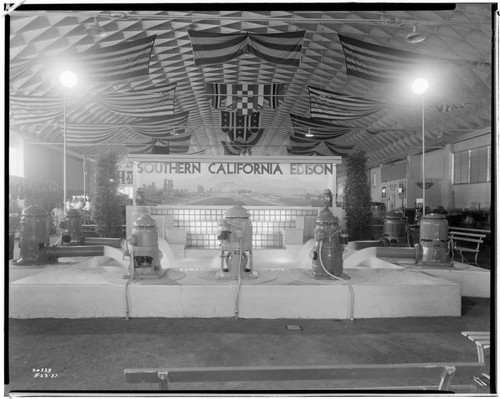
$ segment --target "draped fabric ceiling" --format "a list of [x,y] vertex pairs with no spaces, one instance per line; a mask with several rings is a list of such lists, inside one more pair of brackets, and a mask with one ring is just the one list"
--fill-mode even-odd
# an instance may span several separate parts
[[[128,153],[148,153],[153,146],[167,148],[169,153],[217,156],[240,154],[261,156],[302,155],[322,156],[345,155],[355,149],[366,150],[369,166],[396,161],[422,150],[422,104],[424,111],[426,149],[431,149],[491,132],[493,55],[492,46],[493,5],[489,3],[466,3],[419,6],[412,11],[409,5],[360,4],[324,5],[323,9],[288,11],[277,2],[272,8],[246,5],[204,8],[158,5],[154,8],[135,5],[80,9],[21,6],[9,16],[7,26],[10,30],[9,53],[10,134],[22,134],[28,143],[62,146],[65,114],[67,150],[74,154],[92,158],[112,149],[124,160]],[[431,87],[423,100],[410,92],[410,75],[402,75],[403,67],[370,70],[381,57],[416,66],[425,59]],[[79,86],[64,94],[55,75],[69,59],[79,76]],[[110,62],[101,71],[100,58],[119,51],[129,52],[121,59]],[[404,38],[414,29],[428,36],[423,42],[410,44]],[[105,32],[103,37],[93,36],[85,30],[96,19]],[[90,70],[95,60],[98,70]]]

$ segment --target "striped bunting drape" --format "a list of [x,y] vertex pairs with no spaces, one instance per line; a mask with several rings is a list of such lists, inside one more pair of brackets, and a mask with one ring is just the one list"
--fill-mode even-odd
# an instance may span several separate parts
[[94,48],[78,54],[79,64],[79,69],[86,71],[87,78],[94,82],[102,82],[117,81],[127,79],[132,79],[149,75],[149,63],[156,36],[156,35],[136,40],[123,42],[116,45],[99,48]]
[[[13,124],[17,125],[41,123],[63,118],[64,106],[64,99],[60,96],[27,96],[12,94],[10,96],[11,112],[13,120]],[[69,114],[82,105],[88,99],[81,97],[72,97],[66,99],[66,113]]]
[[174,111],[174,102],[176,83],[171,84],[165,84],[152,86],[145,88],[125,92],[109,93],[101,93],[96,97],[96,101],[107,109],[118,114],[134,117],[142,117],[140,118],[168,115],[173,115]]
[[191,41],[194,55],[195,66],[211,64],[224,63],[247,52],[247,33],[222,34],[209,32],[203,32],[191,30],[187,30]]
[[[346,155],[346,151],[352,150],[353,146],[347,145],[337,145],[331,141],[342,136],[353,129],[350,127],[330,124],[320,120],[307,118],[292,114],[290,114],[291,121],[295,132],[290,137],[290,145],[287,149],[289,154],[298,155]],[[312,134],[311,138],[307,134]]]
[[440,113],[449,112],[461,109],[471,104],[469,103],[463,103],[459,104],[446,104],[438,105],[431,107],[431,111]]
[[347,120],[361,118],[379,111],[384,108],[384,104],[380,102],[367,99],[334,92],[309,86],[310,110],[310,114],[311,118],[338,120]]
[[349,132],[353,128],[346,126],[336,125],[320,120],[303,117],[294,114],[290,114],[295,136],[300,137],[306,137],[306,134],[310,133],[314,135],[315,139],[330,140],[341,136]]
[[365,42],[338,34],[344,53],[348,75],[359,77],[370,81],[384,83],[396,83],[411,71],[421,68],[424,65],[431,66],[444,61],[437,58],[406,51],[394,49]]
[[[133,118],[143,118],[169,116],[174,116],[174,102],[176,83],[171,84],[161,84],[124,92],[106,93],[99,93],[92,97],[66,97],[66,112],[68,116],[76,109],[86,103],[100,106],[115,114],[125,116],[130,118],[122,118],[126,124]],[[25,96],[13,94],[9,97],[12,105],[13,122],[17,125],[49,122],[63,117],[64,99],[59,96]]]
[[124,128],[122,126],[102,125],[70,125],[72,124],[66,126],[66,135],[67,145],[71,147],[71,144],[87,144],[85,145],[93,144],[98,145],[105,142],[108,142],[116,136],[121,134]]
[[[122,124],[111,124],[107,125],[91,124],[66,124],[66,136],[68,141],[68,145],[74,144],[91,143],[98,144],[102,142],[110,141],[113,138],[123,142],[122,136],[127,132],[131,132],[148,138],[165,140],[183,145],[191,140],[191,134],[186,132],[187,122],[189,111],[169,117],[162,117],[150,118]],[[58,128],[62,129],[61,124]]]
[[225,34],[188,30],[188,32],[192,45],[195,63],[196,66],[220,63],[226,62],[248,52],[264,60],[272,63],[298,66],[300,62],[303,40],[305,35],[305,31],[301,31],[271,34],[256,34],[245,32],[246,33]]
[[313,137],[301,138],[303,137],[290,136],[290,145],[288,148],[288,152],[292,154],[299,155],[309,155],[318,154],[318,149],[323,147],[323,150],[326,150],[327,154],[340,155],[340,156],[345,155],[349,151],[353,149],[354,147],[350,145],[339,145],[332,142],[328,140],[319,140]]
[[111,82],[141,78],[149,75],[149,65],[156,34],[142,39],[125,41],[111,46],[92,48],[83,52],[67,52],[54,57],[43,56],[26,59],[16,59],[11,72],[11,79],[20,77],[27,69],[42,65],[45,70],[45,74],[50,73],[61,65],[65,65],[76,72],[85,84]]
[[226,108],[244,115],[247,115],[264,107],[264,101],[266,101],[272,109],[277,108],[284,98],[284,84],[230,84],[206,83],[207,93],[211,96],[210,100],[213,108],[217,109]]
[[172,136],[172,140],[179,140],[186,135],[187,122],[189,114],[189,110],[182,113],[167,117],[154,117],[142,120],[131,122],[128,125],[133,128],[135,132],[147,137],[159,139],[163,139],[168,136]]
[[292,155],[306,155],[311,156],[316,155],[323,156],[328,155],[345,156],[348,152],[354,148],[353,146],[343,146],[335,144],[329,141],[323,141],[311,139],[312,140],[305,140],[292,137],[290,139],[290,146],[287,147],[287,152]]
[[145,143],[127,144],[125,144],[127,148],[127,149],[130,154],[145,154],[152,153],[152,148],[153,142],[149,142]]
[[184,143],[180,143],[170,144],[170,141],[162,140],[155,140],[146,143],[126,144],[127,149],[130,154],[160,154],[183,153],[187,153],[190,146],[190,142]]
[[277,64],[284,64],[298,66],[300,62],[303,40],[305,36],[305,31],[298,31],[292,32],[270,34],[248,34],[249,40],[249,46],[248,51],[253,54],[262,59]]

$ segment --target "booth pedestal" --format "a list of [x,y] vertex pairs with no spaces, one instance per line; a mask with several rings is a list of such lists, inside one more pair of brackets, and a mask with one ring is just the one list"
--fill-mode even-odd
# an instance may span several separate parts
[[218,280],[214,277],[218,269],[211,266],[214,262],[209,258],[193,258],[179,261],[170,268],[164,269],[161,278],[153,280],[134,280],[128,283],[124,276],[127,270],[120,262],[106,256],[89,258],[61,258],[57,264],[28,268],[10,265],[9,308],[9,318],[74,318],[125,317],[127,305],[130,317],[169,317],[174,318],[191,317],[195,318],[234,317],[236,299],[238,294],[238,317],[270,319],[286,318],[299,319],[348,319],[352,299],[355,318],[417,317],[434,316],[461,316],[461,288],[459,283],[416,271],[399,268],[349,268],[344,270],[354,292],[351,298],[349,286],[339,280],[316,280],[312,278],[308,267],[298,268],[282,263],[272,262],[268,252],[266,262],[257,255],[255,270],[259,278],[247,280]]

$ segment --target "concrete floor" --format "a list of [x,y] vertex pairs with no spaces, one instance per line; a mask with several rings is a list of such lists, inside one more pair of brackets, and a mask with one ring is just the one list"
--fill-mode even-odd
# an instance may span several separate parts
[[[440,362],[473,362],[477,360],[475,345],[462,335],[461,331],[490,331],[490,299],[463,298],[461,317],[372,319],[361,319],[352,321],[320,320],[204,319],[167,319],[163,318],[135,319],[8,319],[8,385],[4,386],[6,395],[11,391],[58,391],[83,392],[93,391],[104,392],[157,390],[157,384],[131,384],[124,381],[123,369],[128,368],[226,366],[257,366],[362,364]],[[294,382],[283,383],[245,383],[177,384],[171,389],[208,391],[245,390],[262,392],[274,390],[299,392],[305,390],[333,390],[343,388],[330,382]],[[50,369],[48,378],[36,378],[34,369]],[[300,325],[301,330],[288,330],[287,325]]]

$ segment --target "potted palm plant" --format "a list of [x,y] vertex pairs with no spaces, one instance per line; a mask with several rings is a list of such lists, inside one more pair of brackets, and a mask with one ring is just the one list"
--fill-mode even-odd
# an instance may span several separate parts
[[367,168],[367,162],[366,153],[361,150],[356,150],[347,157],[346,162],[346,179],[344,191],[345,199],[346,224],[349,240],[354,241],[367,240],[371,238],[371,226],[370,222],[371,216],[371,196],[369,178]]
[[97,226],[97,231],[101,237],[120,237],[124,218],[122,210],[122,200],[121,195],[118,190],[119,186],[118,161],[116,153],[107,153],[102,155],[97,158],[95,168],[95,180],[96,178],[95,191],[93,194],[93,204],[91,214],[93,220]]

